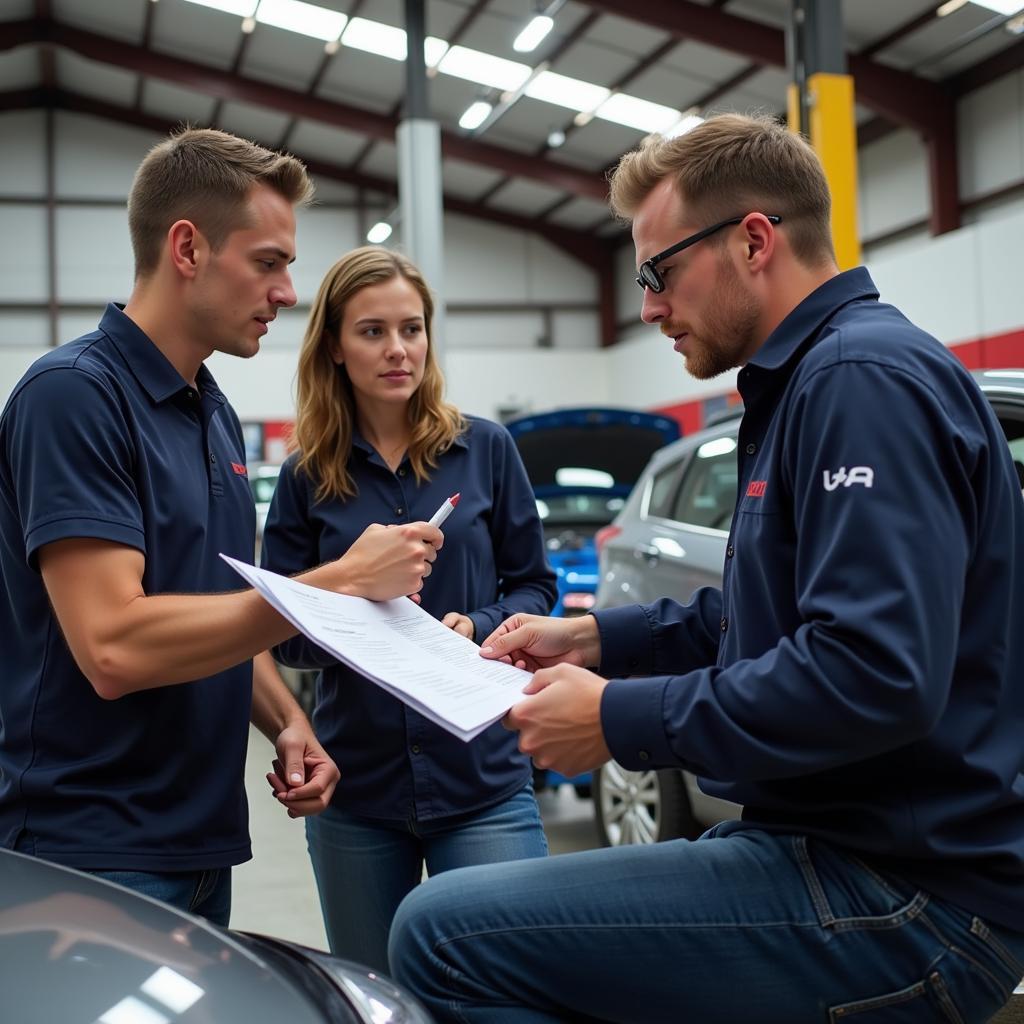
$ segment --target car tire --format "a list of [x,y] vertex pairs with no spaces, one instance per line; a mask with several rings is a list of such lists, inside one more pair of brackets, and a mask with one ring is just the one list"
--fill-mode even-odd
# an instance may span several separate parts
[[693,815],[682,774],[676,770],[628,771],[613,760],[595,771],[593,778],[595,820],[600,841],[605,846],[649,844],[677,838],[696,838],[704,831]]

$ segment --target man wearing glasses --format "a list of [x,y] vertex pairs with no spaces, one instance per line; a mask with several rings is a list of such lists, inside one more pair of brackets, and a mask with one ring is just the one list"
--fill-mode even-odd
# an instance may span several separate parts
[[699,840],[593,851],[531,862],[466,869],[431,880],[403,903],[392,930],[392,972],[423,999],[438,1020],[518,1024],[563,1021],[670,1022],[985,1021],[1005,1002],[1024,971],[1024,629],[1024,508],[1000,426],[969,375],[947,349],[883,303],[864,268],[838,273],[829,236],[830,196],[821,166],[808,144],[772,121],[725,114],[672,141],[654,137],[622,160],[611,181],[613,208],[632,222],[645,322],[658,324],[695,377],[707,378],[736,367],[745,409],[737,452],[740,487],[720,589],[701,588],[683,605],[669,599],[567,620],[514,616],[482,643],[485,657],[508,658],[536,672],[527,693],[505,719],[538,764],[572,775],[614,758],[630,769],[685,768],[699,775],[706,791],[744,805],[743,821],[722,822]]

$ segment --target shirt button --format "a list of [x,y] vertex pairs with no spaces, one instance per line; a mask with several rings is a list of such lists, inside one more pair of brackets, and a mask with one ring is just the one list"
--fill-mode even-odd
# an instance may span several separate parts
[[211,452],[209,456],[209,461],[210,459],[211,464],[215,464],[217,460],[216,461],[216,456],[215,454]]
[[650,757],[649,753],[645,750],[640,750],[638,753],[638,759],[645,762],[649,761]]
[[734,555],[734,547],[732,544],[728,544],[726,551],[726,556],[731,559]]
[[728,620],[725,616],[721,619],[720,626],[721,632],[724,633],[728,630]]
[[403,515],[405,510],[403,506],[396,506],[394,511],[396,515]]
[[398,469],[397,475],[400,477],[405,477],[406,475],[406,468],[402,467]]
[[751,443],[747,445],[745,450],[748,455],[754,455],[757,450],[757,444]]
[[419,754],[421,750],[420,746],[418,744],[414,744],[411,748],[412,754]]

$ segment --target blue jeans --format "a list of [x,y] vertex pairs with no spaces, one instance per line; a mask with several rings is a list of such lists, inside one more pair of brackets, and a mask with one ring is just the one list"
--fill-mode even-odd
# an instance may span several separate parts
[[393,925],[390,948],[392,976],[420,998],[437,1021],[531,1024],[586,1021],[697,1024],[848,1022],[852,1024],[966,1024],[985,1021],[1004,1003],[1024,973],[1024,934],[997,928],[896,878],[884,876],[854,857],[804,836],[742,831],[726,837],[589,851],[526,863],[468,869],[430,880],[402,903]]
[[119,870],[88,870],[86,873],[109,881],[206,919],[214,924],[228,927],[231,907],[231,868],[201,871],[157,873]]
[[424,865],[431,877],[459,867],[546,856],[547,844],[532,787],[528,786],[500,804],[470,814],[423,822],[387,823],[358,817],[331,807],[321,814],[306,818],[307,839],[330,948],[334,954],[386,972],[388,935],[394,913],[403,898],[421,882]]

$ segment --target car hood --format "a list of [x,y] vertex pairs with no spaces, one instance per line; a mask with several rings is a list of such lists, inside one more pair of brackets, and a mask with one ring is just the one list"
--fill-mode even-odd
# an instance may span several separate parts
[[[540,495],[564,491],[581,491],[608,489],[629,491],[653,453],[680,435],[678,423],[669,417],[630,410],[606,408],[575,408],[522,417],[505,424],[514,439],[535,492]],[[572,470],[592,471],[607,475],[604,482],[588,485],[586,472],[573,474]]]
[[91,1024],[99,1020],[172,1020],[177,1024],[214,1021],[253,1024],[322,1024],[324,1017],[260,959],[225,932],[197,918],[184,915],[156,901],[95,878],[31,857],[4,851],[0,876],[0,966],[5,1004],[20,1024]]

